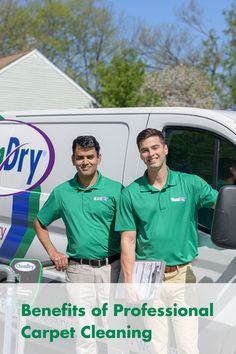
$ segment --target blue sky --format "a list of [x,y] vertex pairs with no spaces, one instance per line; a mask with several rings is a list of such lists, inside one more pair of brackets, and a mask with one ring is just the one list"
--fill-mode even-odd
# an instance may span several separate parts
[[[115,12],[123,11],[127,16],[129,18],[138,18],[144,20],[147,24],[154,25],[158,26],[165,23],[178,23],[175,14],[175,10],[178,10],[183,4],[187,4],[190,0],[110,0],[110,2],[113,6]],[[225,10],[229,10],[231,8],[231,4],[236,1],[236,0],[198,0],[197,2],[200,8],[204,11],[203,16],[207,28],[214,28],[220,36],[222,31],[225,27],[224,17],[222,13],[224,9]]]

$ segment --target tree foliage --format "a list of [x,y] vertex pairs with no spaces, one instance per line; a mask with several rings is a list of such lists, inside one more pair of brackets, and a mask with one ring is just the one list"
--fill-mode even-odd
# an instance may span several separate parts
[[208,76],[197,68],[182,63],[175,66],[170,66],[158,72],[147,75],[142,89],[145,90],[149,89],[155,92],[159,93],[162,105],[167,106],[186,106],[212,109],[217,107],[216,95],[213,88],[210,83]]
[[14,54],[15,52],[23,50],[28,49],[28,44],[29,36],[31,25],[30,13],[28,8],[21,6],[19,1],[15,0],[3,0],[0,4],[0,55],[2,56],[10,54]]
[[97,76],[96,72],[98,64],[102,61],[110,59],[115,49],[119,46],[117,36],[116,26],[111,11],[102,1],[94,0],[70,0],[66,1],[58,0],[43,0],[33,5],[35,16],[34,26],[35,30],[33,36],[36,41],[36,45],[47,57],[58,65],[76,81],[88,90],[96,90],[97,86]]
[[[85,89],[91,93],[105,106],[123,106],[173,104],[173,100],[179,104],[189,104],[207,107],[215,106],[215,99],[224,108],[236,108],[236,4],[234,0],[231,9],[224,13],[227,27],[224,34],[224,43],[213,29],[209,29],[205,26],[203,13],[198,4],[197,0],[188,0],[184,7],[180,8],[177,15],[180,22],[177,26],[164,24],[150,27],[140,21],[134,26],[122,23],[121,18],[117,18],[108,0],[0,0],[0,57],[35,47]],[[201,95],[193,99],[188,96],[192,95]],[[178,94],[186,91],[186,97]],[[202,87],[204,94],[202,97],[200,87]],[[187,92],[188,84],[192,88]],[[171,81],[170,74],[176,81]],[[194,79],[196,83],[189,84]]]
[[62,1],[58,0],[50,1],[52,0],[43,0],[39,1],[30,1],[28,7],[31,13],[31,22],[32,24],[30,33],[31,41],[30,46],[33,46],[40,50],[48,59],[61,66],[61,62],[65,59],[67,52],[70,48],[71,43],[68,37],[68,20],[70,17],[70,9]]
[[130,107],[139,105],[140,97],[141,96],[139,91],[144,79],[144,65],[141,61],[137,59],[137,56],[133,50],[129,49],[124,49],[120,54],[115,54],[108,65],[101,63],[98,69],[99,80],[101,89],[98,98],[103,107]]
[[224,47],[223,73],[221,76],[221,78],[223,85],[223,103],[225,108],[236,109],[236,3],[233,3],[231,9],[227,12],[225,12],[225,16],[227,24],[227,28],[225,31],[226,37],[227,35],[228,40]]

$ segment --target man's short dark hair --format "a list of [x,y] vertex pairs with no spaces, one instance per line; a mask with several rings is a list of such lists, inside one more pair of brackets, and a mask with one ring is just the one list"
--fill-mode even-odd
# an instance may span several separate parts
[[163,145],[166,144],[165,138],[162,132],[156,129],[152,128],[149,128],[145,129],[138,134],[136,141],[139,149],[140,145],[140,142],[147,139],[148,138],[155,136],[159,137],[161,142]]
[[98,156],[99,156],[100,150],[100,146],[98,142],[95,137],[91,136],[77,136],[79,137],[75,138],[72,144],[72,147],[73,155],[75,154],[75,150],[77,145],[78,145],[85,149],[90,148],[95,148],[96,151]]

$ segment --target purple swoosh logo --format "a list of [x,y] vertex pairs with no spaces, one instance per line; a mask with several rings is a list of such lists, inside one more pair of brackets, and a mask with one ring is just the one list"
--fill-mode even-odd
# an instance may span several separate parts
[[23,146],[28,144],[29,143],[24,143],[20,145],[15,148],[12,152],[8,154],[2,163],[1,165],[0,163],[0,172],[1,170],[4,166],[4,165],[14,153],[18,150]]
[[[38,186],[43,183],[44,180],[48,177],[51,172],[54,165],[55,159],[55,151],[52,143],[50,139],[41,129],[34,125],[30,123],[27,123],[22,121],[11,119],[4,119],[4,122],[12,122],[16,123],[23,124],[33,129],[41,135],[45,142],[46,142],[49,153],[49,161],[47,166],[43,174],[39,179],[39,180],[27,188],[22,190],[18,190],[17,192],[5,194],[0,194],[0,198],[2,196],[7,196],[16,195],[25,191],[29,191],[32,190]],[[9,154],[6,157],[0,166],[0,171],[1,171],[4,165],[13,153],[19,149],[24,145],[28,144],[30,143],[25,143],[18,146]]]

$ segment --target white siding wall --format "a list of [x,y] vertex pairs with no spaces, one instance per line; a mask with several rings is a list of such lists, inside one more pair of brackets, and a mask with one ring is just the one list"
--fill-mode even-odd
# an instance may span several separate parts
[[36,52],[34,52],[24,58],[23,58],[10,67],[1,71],[0,72],[0,111],[13,110],[55,109],[76,108],[83,108],[92,107],[92,102],[89,96],[87,96],[75,85],[58,72],[55,68]]

